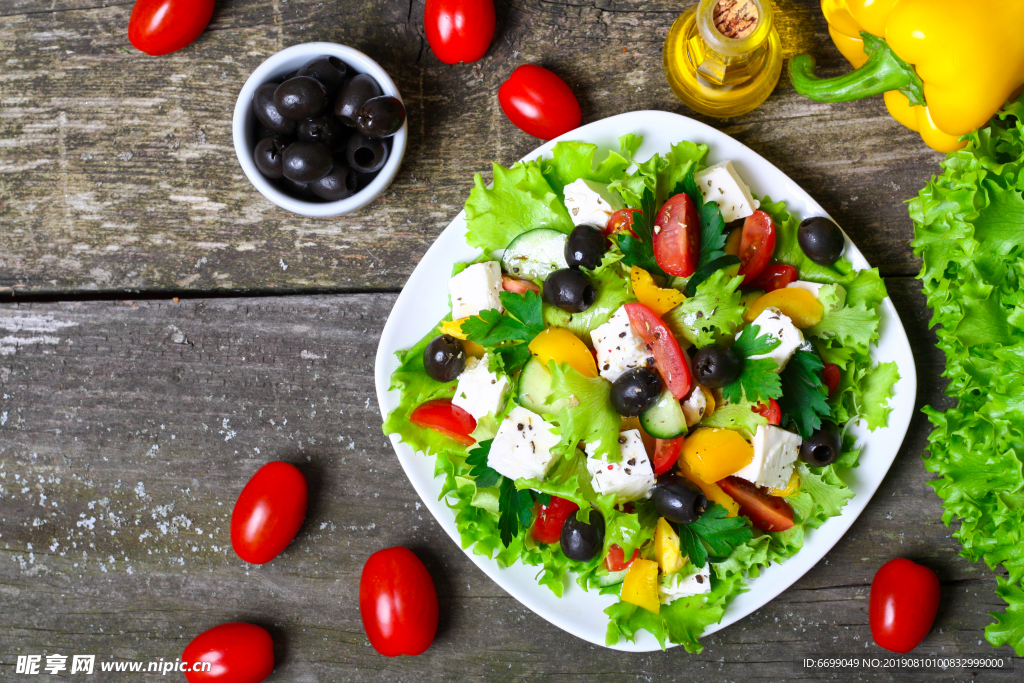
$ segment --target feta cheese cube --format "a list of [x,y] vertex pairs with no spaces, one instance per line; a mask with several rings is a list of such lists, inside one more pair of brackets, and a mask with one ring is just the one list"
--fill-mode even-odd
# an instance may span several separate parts
[[481,359],[467,358],[466,367],[460,375],[452,403],[468,412],[477,420],[491,413],[495,414],[499,412],[509,385],[508,377],[490,372],[488,365],[488,355],[485,354]]
[[450,279],[448,285],[452,306],[452,318],[457,319],[477,315],[481,310],[496,309],[503,312],[499,294],[502,290],[502,276],[499,261],[490,261],[471,265]]
[[[797,280],[787,285],[787,288],[792,288],[801,289],[810,293],[818,299],[821,300],[820,292],[823,287],[829,287],[826,285],[807,281]],[[837,298],[834,304],[834,308],[840,308],[845,305],[846,293],[845,288],[840,285],[835,285],[835,293]]]
[[585,448],[588,456],[586,466],[592,477],[592,485],[595,491],[602,495],[611,493],[616,494],[617,502],[626,502],[646,497],[656,482],[655,476],[640,435],[639,430],[631,429],[620,433],[619,440],[621,458],[619,462],[611,463],[594,455],[599,442],[587,444]]
[[677,573],[662,576],[659,585],[659,599],[662,604],[667,605],[679,598],[705,594],[711,592],[710,569],[710,563],[706,562],[704,566],[695,573],[684,577]]
[[513,480],[520,478],[532,478],[543,479],[556,456],[550,451],[560,441],[560,437],[552,432],[554,426],[526,408],[517,405],[502,422],[491,445],[488,457],[488,465],[502,475]]
[[565,199],[564,203],[575,226],[584,225],[593,225],[603,229],[614,212],[624,207],[621,199],[616,192],[609,190],[607,184],[586,180],[581,178],[565,186],[563,191]]
[[753,461],[734,475],[758,485],[779,489],[786,487],[793,472],[802,442],[801,436],[772,425],[759,425],[752,442],[754,452]]
[[694,175],[694,179],[701,191],[705,201],[714,201],[719,207],[723,220],[727,223],[751,215],[759,206],[759,201],[753,198],[749,188],[739,176],[731,161],[723,161],[708,167]]
[[707,399],[700,385],[694,385],[690,394],[682,403],[682,408],[688,429],[699,422],[703,417],[707,408]]
[[641,337],[635,332],[625,308],[621,306],[608,321],[591,331],[591,337],[596,352],[598,369],[602,377],[613,382],[626,372],[634,368],[647,366],[654,363],[653,355],[646,347]]
[[750,359],[771,358],[776,361],[779,373],[783,370],[791,357],[798,349],[805,345],[805,339],[800,329],[795,326],[790,318],[776,309],[769,306],[750,324],[759,326],[758,336],[768,334],[780,340],[780,344],[770,352],[749,357]]

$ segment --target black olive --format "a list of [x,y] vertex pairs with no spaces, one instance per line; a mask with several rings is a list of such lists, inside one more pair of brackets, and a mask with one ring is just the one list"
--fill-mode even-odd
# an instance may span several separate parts
[[344,129],[332,115],[321,115],[313,118],[305,119],[297,124],[297,138],[302,141],[323,144],[333,149],[337,147],[346,137]]
[[584,275],[577,270],[567,268],[554,271],[545,280],[543,288],[543,300],[570,313],[578,313],[586,310],[596,301],[596,290]]
[[284,176],[278,179],[278,184],[285,193],[297,198],[305,200],[318,200],[317,196],[311,190],[309,183],[294,181]]
[[328,102],[327,91],[323,84],[315,79],[305,76],[298,76],[285,81],[277,87],[274,93],[274,103],[281,115],[288,119],[298,121],[317,116],[324,111]]
[[692,358],[692,368],[694,377],[699,384],[712,388],[719,388],[731,383],[737,378],[741,370],[741,361],[735,352],[730,348],[718,345],[707,345],[695,352]]
[[274,136],[261,139],[257,144],[254,151],[254,163],[261,174],[272,179],[277,179],[283,176],[282,154],[288,144],[283,136]]
[[270,137],[281,134],[273,131],[257,121],[255,138],[258,140],[268,137]]
[[605,523],[602,513],[592,509],[589,516],[589,524],[577,520],[575,511],[568,517],[563,524],[560,534],[560,544],[562,552],[570,559],[581,561],[587,561],[593,558],[603,549],[605,530]]
[[288,135],[294,132],[296,125],[295,121],[285,118],[277,108],[274,101],[274,94],[278,86],[276,83],[266,83],[257,88],[253,96],[252,105],[254,113],[259,122],[267,129],[275,133]]
[[621,415],[628,417],[637,416],[656,402],[662,391],[663,385],[661,378],[653,368],[635,368],[624,373],[612,383],[610,391],[610,400],[614,409]]
[[698,520],[707,508],[708,502],[705,495],[697,485],[685,478],[675,474],[667,474],[660,476],[652,491],[652,498],[655,509],[659,515],[671,522],[682,524],[689,524]]
[[328,201],[335,201],[347,198],[357,191],[357,178],[356,173],[352,171],[340,156],[335,155],[332,170],[323,177],[310,183],[310,190],[319,197]]
[[823,421],[819,429],[813,432],[811,436],[802,442],[800,449],[800,456],[809,464],[813,466],[826,466],[836,461],[842,451],[841,435],[837,426],[830,422]]
[[424,366],[428,375],[440,382],[448,382],[457,378],[465,368],[467,358],[462,342],[451,335],[440,335],[429,342],[424,352]]
[[329,97],[333,97],[342,87],[347,76],[347,66],[337,57],[324,55],[309,61],[298,70],[297,75],[310,77],[315,79],[325,86]]
[[810,260],[820,265],[831,266],[839,260],[844,250],[845,240],[842,232],[836,224],[826,217],[818,216],[808,218],[802,221],[798,229],[798,241],[801,248]]
[[607,250],[607,242],[601,229],[591,225],[579,225],[569,235],[566,241],[564,252],[565,259],[570,268],[581,268],[594,269],[598,267]]
[[321,178],[329,173],[332,167],[332,156],[328,148],[319,144],[304,142],[294,142],[284,149],[283,156],[283,175],[291,180],[308,183]]
[[358,110],[355,119],[357,129],[368,137],[379,138],[386,138],[395,135],[405,122],[406,116],[405,108],[401,101],[394,97],[388,96],[382,96],[369,99]]
[[370,138],[360,133],[354,133],[346,143],[345,156],[350,167],[361,173],[374,173],[382,168],[388,157],[388,150],[386,146],[381,140]]
[[334,113],[342,124],[352,127],[356,126],[356,114],[367,100],[382,94],[380,87],[372,77],[366,74],[359,74],[350,80],[344,86],[334,102]]

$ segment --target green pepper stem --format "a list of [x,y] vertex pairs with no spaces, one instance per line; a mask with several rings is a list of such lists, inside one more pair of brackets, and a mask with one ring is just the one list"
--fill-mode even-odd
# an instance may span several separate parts
[[924,105],[923,85],[914,68],[896,55],[883,39],[865,32],[861,32],[868,61],[853,72],[830,79],[819,79],[814,75],[815,61],[810,55],[800,54],[793,57],[789,64],[789,75],[795,89],[803,96],[818,102],[848,102],[894,90],[902,91],[913,105],[919,104]]

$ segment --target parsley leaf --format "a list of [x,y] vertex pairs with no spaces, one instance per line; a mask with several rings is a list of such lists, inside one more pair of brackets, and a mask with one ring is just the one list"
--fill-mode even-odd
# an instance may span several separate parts
[[821,375],[823,363],[816,353],[801,350],[796,352],[780,375],[782,394],[778,400],[781,409],[786,417],[793,419],[802,438],[809,438],[821,424],[821,416],[827,416],[831,413],[823,390]]
[[543,316],[543,304],[540,295],[535,292],[528,291],[523,295],[507,292],[500,292],[500,299],[505,311],[504,315],[495,309],[486,309],[464,321],[461,328],[467,339],[487,348],[495,350],[501,356],[507,372],[513,373],[529,359],[530,354],[527,346],[545,327]]
[[530,490],[517,490],[514,480],[502,476],[499,488],[499,511],[498,528],[502,544],[507,548],[513,539],[517,537],[521,528],[528,528],[532,522],[533,516],[532,509],[534,498]]
[[477,488],[489,488],[498,484],[501,477],[499,473],[488,465],[488,460],[489,452],[493,439],[484,441],[478,443],[476,447],[470,450],[466,458],[466,464],[471,467],[469,474],[474,477]]
[[750,358],[767,353],[775,349],[782,342],[771,334],[758,335],[760,327],[752,324],[744,328],[732,348],[740,359],[741,371],[735,380],[722,388],[722,396],[731,403],[738,403],[745,399],[753,403],[759,403],[774,398],[778,398],[781,393],[781,384],[777,370],[777,363],[772,358]]
[[641,213],[634,214],[633,227],[636,237],[626,233],[620,233],[617,238],[619,246],[623,254],[622,263],[629,266],[635,265],[653,274],[668,277],[656,261],[653,249],[653,232],[657,211],[654,194],[649,188],[645,188],[641,200]]
[[750,540],[753,536],[750,524],[743,516],[727,517],[727,510],[721,505],[710,503],[705,512],[697,521],[690,524],[678,524],[681,546],[686,552],[691,562],[699,568],[704,566],[709,556],[713,562],[726,560],[734,548]]
[[702,267],[714,260],[725,255],[724,248],[727,237],[725,233],[725,224],[718,206],[714,201],[706,202],[694,178],[695,167],[691,166],[682,184],[682,189],[690,198],[697,209],[700,226],[700,252],[698,262],[698,268]]

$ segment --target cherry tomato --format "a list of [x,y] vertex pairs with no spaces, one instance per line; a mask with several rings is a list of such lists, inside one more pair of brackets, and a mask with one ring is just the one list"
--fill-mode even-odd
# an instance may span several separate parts
[[716,483],[727,494],[734,499],[740,508],[740,514],[748,517],[755,526],[767,532],[779,532],[791,528],[794,523],[794,513],[790,505],[783,498],[769,495],[752,483],[734,476],[730,476]]
[[188,644],[182,655],[182,661],[191,666],[197,662],[211,662],[210,671],[185,671],[186,679],[191,683],[260,683],[272,673],[274,666],[273,644],[270,634],[262,627],[250,623],[232,622],[216,626],[199,634]]
[[779,425],[781,421],[781,410],[779,404],[773,399],[769,399],[768,405],[761,403],[751,409],[767,419],[769,425]]
[[553,544],[559,542],[563,524],[570,514],[575,513],[579,508],[578,504],[552,495],[550,503],[546,505],[540,505],[532,530],[533,539],[538,543]]
[[129,19],[128,36],[132,45],[144,53],[154,56],[166,54],[182,49],[190,44],[200,35],[210,22],[214,8],[214,0],[136,0]]
[[633,229],[634,213],[640,213],[640,209],[629,208],[625,208],[616,211],[612,214],[603,230],[604,234],[609,237],[619,232],[626,232],[636,238],[636,235]]
[[486,53],[492,41],[495,32],[496,18],[493,0],[426,0],[424,15],[424,26],[427,40],[431,49],[439,60],[447,64],[470,63],[481,59]]
[[661,209],[656,218],[653,239],[653,248],[656,262],[669,276],[688,277],[694,273],[698,262],[700,245],[700,228],[698,216],[693,202],[687,194],[681,193],[669,199]]
[[840,371],[837,365],[830,363],[825,363],[822,372],[823,381],[828,389],[828,396],[830,399],[837,389],[840,381]]
[[692,380],[689,364],[677,340],[661,319],[645,305],[638,303],[628,303],[625,307],[633,327],[653,353],[656,366],[670,392],[680,400],[688,394],[692,385]]
[[544,140],[551,140],[580,126],[582,119],[582,114],[578,100],[569,87],[558,75],[538,65],[527,64],[517,67],[508,79],[499,87],[499,103],[504,113],[514,125],[528,134]]
[[773,220],[770,215],[758,209],[744,220],[738,255],[741,260],[741,264],[738,274],[745,276],[743,284],[749,284],[763,272],[772,258],[776,244],[776,230]]
[[781,264],[773,264],[767,266],[755,279],[750,282],[751,287],[768,292],[784,288],[798,279],[798,271],[792,266]]
[[609,572],[614,572],[621,571],[628,568],[639,555],[639,549],[635,549],[633,554],[629,561],[625,560],[623,549],[617,544],[611,544],[605,560],[606,566]]
[[465,410],[455,405],[448,399],[436,399],[422,404],[415,409],[410,416],[410,421],[419,426],[429,428],[465,445],[473,445],[476,441],[469,435],[476,429],[476,420]]
[[308,490],[305,478],[295,466],[284,462],[271,462],[260,468],[244,487],[236,502],[232,513],[230,534],[233,548],[238,556],[245,561],[254,564],[264,564],[275,558],[291,543],[303,522],[307,506]]
[[660,475],[670,470],[676,463],[680,454],[685,437],[678,437],[673,439],[657,439],[652,463],[655,475]]
[[541,290],[537,284],[531,281],[518,279],[502,275],[502,284],[504,291],[524,295],[526,291],[532,291],[539,294]]
[[930,569],[903,558],[897,558],[886,563],[878,570],[871,584],[869,607],[869,622],[874,641],[882,648],[899,653],[908,653],[920,643],[932,627],[938,608],[940,597],[940,585],[936,574]]
[[417,556],[407,548],[399,546],[375,552],[367,561],[360,576],[359,605],[363,625],[371,644],[377,652],[388,657],[421,654],[430,646],[436,634],[439,612],[436,588],[427,569]]

